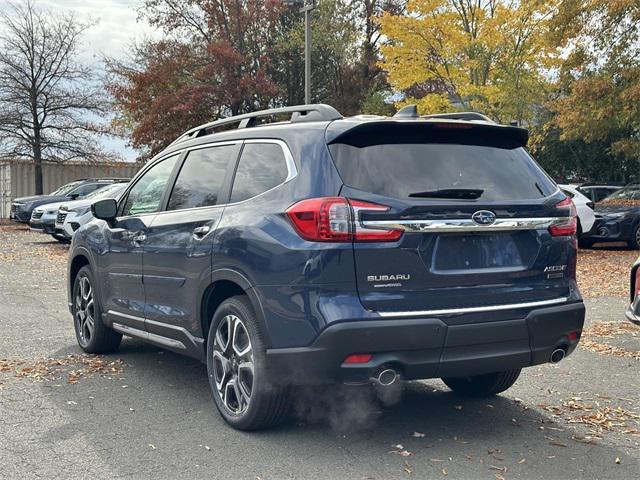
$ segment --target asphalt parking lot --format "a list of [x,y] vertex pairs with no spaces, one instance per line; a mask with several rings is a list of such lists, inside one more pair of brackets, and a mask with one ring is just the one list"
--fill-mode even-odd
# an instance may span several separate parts
[[66,308],[65,269],[67,247],[17,226],[0,227],[0,478],[15,479],[39,478],[270,479],[393,479],[397,478],[542,479],[638,479],[640,463],[640,329],[624,322],[628,269],[637,253],[614,247],[581,252],[578,279],[587,303],[587,327],[579,350],[559,365],[545,365],[525,370],[512,390],[489,400],[468,400],[455,396],[438,380],[408,384],[402,401],[383,410],[366,390],[325,389],[299,391],[295,418],[285,426],[265,432],[243,433],[228,429],[215,410],[207,385],[205,367],[197,362],[127,338],[116,355],[100,357],[82,355],[76,343],[71,318]]

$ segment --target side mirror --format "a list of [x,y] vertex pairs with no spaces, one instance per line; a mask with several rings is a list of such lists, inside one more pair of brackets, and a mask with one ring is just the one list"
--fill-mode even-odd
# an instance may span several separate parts
[[117,215],[117,203],[115,199],[104,199],[96,202],[91,205],[91,210],[94,217],[109,222],[113,221]]

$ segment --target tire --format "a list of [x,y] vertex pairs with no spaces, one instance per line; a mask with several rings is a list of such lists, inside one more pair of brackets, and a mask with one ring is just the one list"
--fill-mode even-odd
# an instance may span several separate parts
[[288,415],[290,408],[290,397],[288,388],[271,384],[267,378],[266,357],[266,345],[252,307],[246,296],[236,296],[224,301],[215,312],[210,327],[207,342],[207,368],[210,388],[218,411],[226,422],[235,429],[249,431],[272,427],[284,421]]
[[627,242],[630,249],[636,250],[640,250],[640,224],[639,224],[634,228],[633,233],[631,239]]
[[84,266],[79,271],[74,281],[72,301],[72,311],[76,336],[79,346],[87,353],[97,354],[115,352],[121,343],[122,335],[108,327],[102,321],[102,312],[100,300],[94,287],[95,283],[91,270],[88,266]]
[[452,390],[456,393],[464,396],[475,397],[485,397],[494,395],[503,392],[512,386],[516,381],[520,375],[521,369],[514,369],[505,371],[476,376],[449,378],[442,378],[442,381]]
[[70,240],[65,237],[65,236],[57,234],[51,234],[54,239],[63,244],[67,244],[70,243]]

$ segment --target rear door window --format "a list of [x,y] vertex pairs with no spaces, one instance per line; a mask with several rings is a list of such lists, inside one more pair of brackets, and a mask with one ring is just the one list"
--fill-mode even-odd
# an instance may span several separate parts
[[218,205],[220,196],[230,161],[236,159],[237,145],[223,145],[189,151],[178,175],[168,203],[167,210],[174,210]]
[[543,198],[550,195],[556,190],[556,186],[523,148],[503,148],[491,146],[428,143],[420,144],[381,144],[361,147],[337,143],[329,147],[337,168],[343,180],[348,186],[372,193],[397,198],[423,197],[438,198],[438,192],[447,191],[450,199],[452,192],[474,192],[475,198],[495,201]]
[[288,171],[284,153],[280,145],[271,143],[248,143],[244,146],[236,173],[231,196],[231,202],[239,202],[254,197],[279,185],[287,179]]

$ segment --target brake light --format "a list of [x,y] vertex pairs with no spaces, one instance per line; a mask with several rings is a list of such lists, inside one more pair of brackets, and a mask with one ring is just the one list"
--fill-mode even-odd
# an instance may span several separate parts
[[376,242],[396,241],[402,236],[403,231],[399,229],[370,229],[363,226],[360,221],[361,212],[374,211],[380,212],[390,210],[387,206],[355,200],[351,200],[341,197],[323,197],[303,200],[286,209],[286,213],[299,235],[306,240],[322,242],[349,242],[353,241]]
[[374,242],[397,241],[403,235],[403,230],[397,229],[376,229],[364,228],[360,220],[361,213],[366,212],[381,212],[388,211],[390,207],[372,203],[355,200],[348,200],[352,207],[355,222],[354,235],[355,241],[362,242]]
[[576,209],[571,199],[567,197],[556,205],[555,208],[566,211],[567,213],[567,219],[550,226],[549,231],[552,236],[569,236],[577,234],[577,222]]
[[303,200],[290,207],[286,212],[301,237],[307,240],[329,242],[343,242],[351,240],[350,223],[350,208],[346,199],[341,197],[326,197]]
[[637,267],[635,273],[635,281],[634,286],[635,284],[634,293],[634,298],[640,295],[640,267]]

